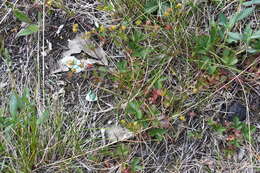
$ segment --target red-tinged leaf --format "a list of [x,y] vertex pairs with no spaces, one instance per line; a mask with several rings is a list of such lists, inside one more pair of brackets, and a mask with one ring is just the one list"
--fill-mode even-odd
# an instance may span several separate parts
[[172,30],[173,29],[172,25],[167,24],[164,28],[166,30]]
[[151,94],[151,98],[150,96],[149,100],[152,104],[156,104],[157,101],[160,96],[162,96],[162,91],[158,89],[156,89],[152,91]]
[[227,141],[231,141],[235,140],[235,136],[233,135],[229,135],[226,139]]
[[122,170],[122,173],[131,173],[131,170],[128,168],[126,168]]
[[234,129],[233,132],[236,138],[237,136],[237,138],[241,137],[241,131],[236,129]]
[[192,118],[197,116],[197,113],[193,111],[189,112],[188,115]]
[[147,20],[145,24],[147,25],[151,25],[152,21],[151,23],[151,20]]

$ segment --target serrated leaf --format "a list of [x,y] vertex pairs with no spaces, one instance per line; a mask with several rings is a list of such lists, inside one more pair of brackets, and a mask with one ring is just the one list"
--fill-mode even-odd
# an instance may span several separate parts
[[14,12],[15,17],[19,20],[26,23],[32,23],[31,19],[23,12],[17,9],[15,9]]
[[18,36],[24,36],[32,34],[36,32],[38,32],[39,29],[38,25],[34,24],[32,24],[27,27],[21,30],[17,35]]
[[260,38],[260,30],[259,30],[255,32],[254,32],[250,38],[251,39],[256,39]]
[[14,92],[11,96],[9,104],[9,111],[11,115],[12,116],[16,116],[18,112],[18,97]]
[[258,5],[260,4],[260,0],[251,0],[253,1],[244,2],[243,5],[245,6]]

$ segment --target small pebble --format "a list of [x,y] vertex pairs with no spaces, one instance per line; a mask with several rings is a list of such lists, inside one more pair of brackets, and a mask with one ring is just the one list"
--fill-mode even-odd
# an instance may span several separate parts
[[239,103],[235,102],[233,103],[229,106],[227,110],[228,110],[227,114],[227,118],[230,122],[231,121],[236,117],[239,117],[237,118],[241,121],[244,121],[246,118],[246,107],[243,105]]

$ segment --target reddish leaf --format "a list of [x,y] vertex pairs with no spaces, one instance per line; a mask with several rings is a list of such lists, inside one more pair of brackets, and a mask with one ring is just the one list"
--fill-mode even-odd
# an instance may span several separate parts
[[158,89],[156,89],[151,92],[151,97],[149,99],[150,102],[154,104],[156,104],[157,101],[160,96],[162,96],[162,91]]
[[145,24],[147,25],[151,25],[152,21],[151,23],[151,20],[147,20]]
[[192,118],[197,116],[197,113],[193,111],[189,112],[188,115]]
[[122,170],[122,173],[131,173],[131,170],[128,168],[126,168]]
[[236,129],[234,129],[233,132],[236,137],[241,137],[241,131]]
[[225,139],[228,141],[232,141],[236,138],[235,137],[234,135],[230,135]]
[[172,30],[173,29],[172,25],[167,24],[164,28],[166,30]]

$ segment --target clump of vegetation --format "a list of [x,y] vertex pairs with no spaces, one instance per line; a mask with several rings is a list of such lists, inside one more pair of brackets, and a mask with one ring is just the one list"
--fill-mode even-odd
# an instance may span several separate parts
[[[49,1],[43,2],[4,2],[0,15],[5,17],[0,22],[3,35],[0,39],[0,73],[2,73],[0,85],[0,164],[0,172],[117,172],[129,173],[142,172],[184,172],[188,170],[194,172],[235,170],[254,171],[260,161],[258,152],[260,148],[257,142],[259,133],[257,113],[258,113],[259,88],[258,84],[259,74],[260,30],[257,20],[260,16],[258,12],[259,1],[202,1],[154,0],[82,1]],[[220,105],[232,102],[238,100],[245,105],[246,120],[235,118],[230,122],[226,122],[222,112],[233,109],[222,110]],[[51,69],[59,62],[67,48],[74,50],[66,63],[72,66],[70,59],[78,61],[79,70]],[[114,141],[109,140],[107,135],[111,124],[115,124],[134,134],[125,138],[121,137],[122,133],[114,134]],[[239,164],[225,165],[242,161],[253,168],[242,168]],[[244,147],[248,155],[236,154]],[[91,43],[95,44],[82,46],[82,42]],[[102,60],[98,54],[98,50],[102,50]],[[238,112],[224,112],[230,115]]]

